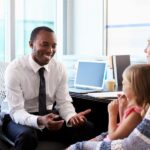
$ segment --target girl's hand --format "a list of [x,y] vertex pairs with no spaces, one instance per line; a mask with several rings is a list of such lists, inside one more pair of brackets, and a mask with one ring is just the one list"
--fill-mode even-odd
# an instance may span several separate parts
[[113,116],[117,116],[118,114],[119,108],[119,104],[118,99],[114,100],[113,101],[109,103],[108,107],[108,111],[109,115]]

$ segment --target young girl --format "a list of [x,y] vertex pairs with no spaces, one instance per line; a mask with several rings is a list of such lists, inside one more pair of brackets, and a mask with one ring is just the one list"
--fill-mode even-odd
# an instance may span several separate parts
[[[79,142],[69,147],[68,150],[76,150],[80,149],[89,150],[93,150],[95,146],[95,142],[97,142],[101,140],[108,141],[114,140],[117,139],[122,139],[128,136],[139,123],[140,123],[144,116],[149,106],[150,102],[150,91],[149,93],[150,87],[150,65],[146,64],[135,64],[137,65],[132,65],[126,68],[123,74],[123,83],[122,81],[123,87],[123,91],[124,95],[120,95],[117,100],[112,101],[108,106],[109,120],[108,129],[108,133],[106,134],[102,134],[93,139],[89,141],[81,142]],[[118,113],[120,118],[119,123],[117,122],[118,118]]]

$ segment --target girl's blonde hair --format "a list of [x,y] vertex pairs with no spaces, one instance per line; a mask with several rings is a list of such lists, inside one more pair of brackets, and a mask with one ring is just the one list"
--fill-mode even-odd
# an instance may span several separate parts
[[148,102],[150,105],[150,65],[148,64],[133,64],[135,65],[131,65],[127,67],[123,73],[123,76],[126,77],[126,78],[129,82],[133,91],[137,98],[137,100],[136,98],[138,104],[140,105],[145,104],[145,106]]

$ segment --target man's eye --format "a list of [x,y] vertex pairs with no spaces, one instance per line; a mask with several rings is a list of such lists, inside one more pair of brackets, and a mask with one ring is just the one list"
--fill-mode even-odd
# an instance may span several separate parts
[[56,45],[52,45],[52,48],[55,49],[56,47]]

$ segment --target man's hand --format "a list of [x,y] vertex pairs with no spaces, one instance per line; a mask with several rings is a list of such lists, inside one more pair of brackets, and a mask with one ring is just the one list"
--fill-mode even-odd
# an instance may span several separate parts
[[59,117],[61,116],[51,113],[50,114],[43,116],[38,117],[38,121],[37,119],[38,123],[39,126],[44,126],[50,130],[57,130],[61,129],[62,125],[63,127],[64,121],[64,120]]
[[69,121],[68,124],[72,126],[79,126],[85,123],[87,120],[85,116],[86,115],[90,113],[91,111],[91,109],[87,109],[87,110],[81,112],[72,117]]

